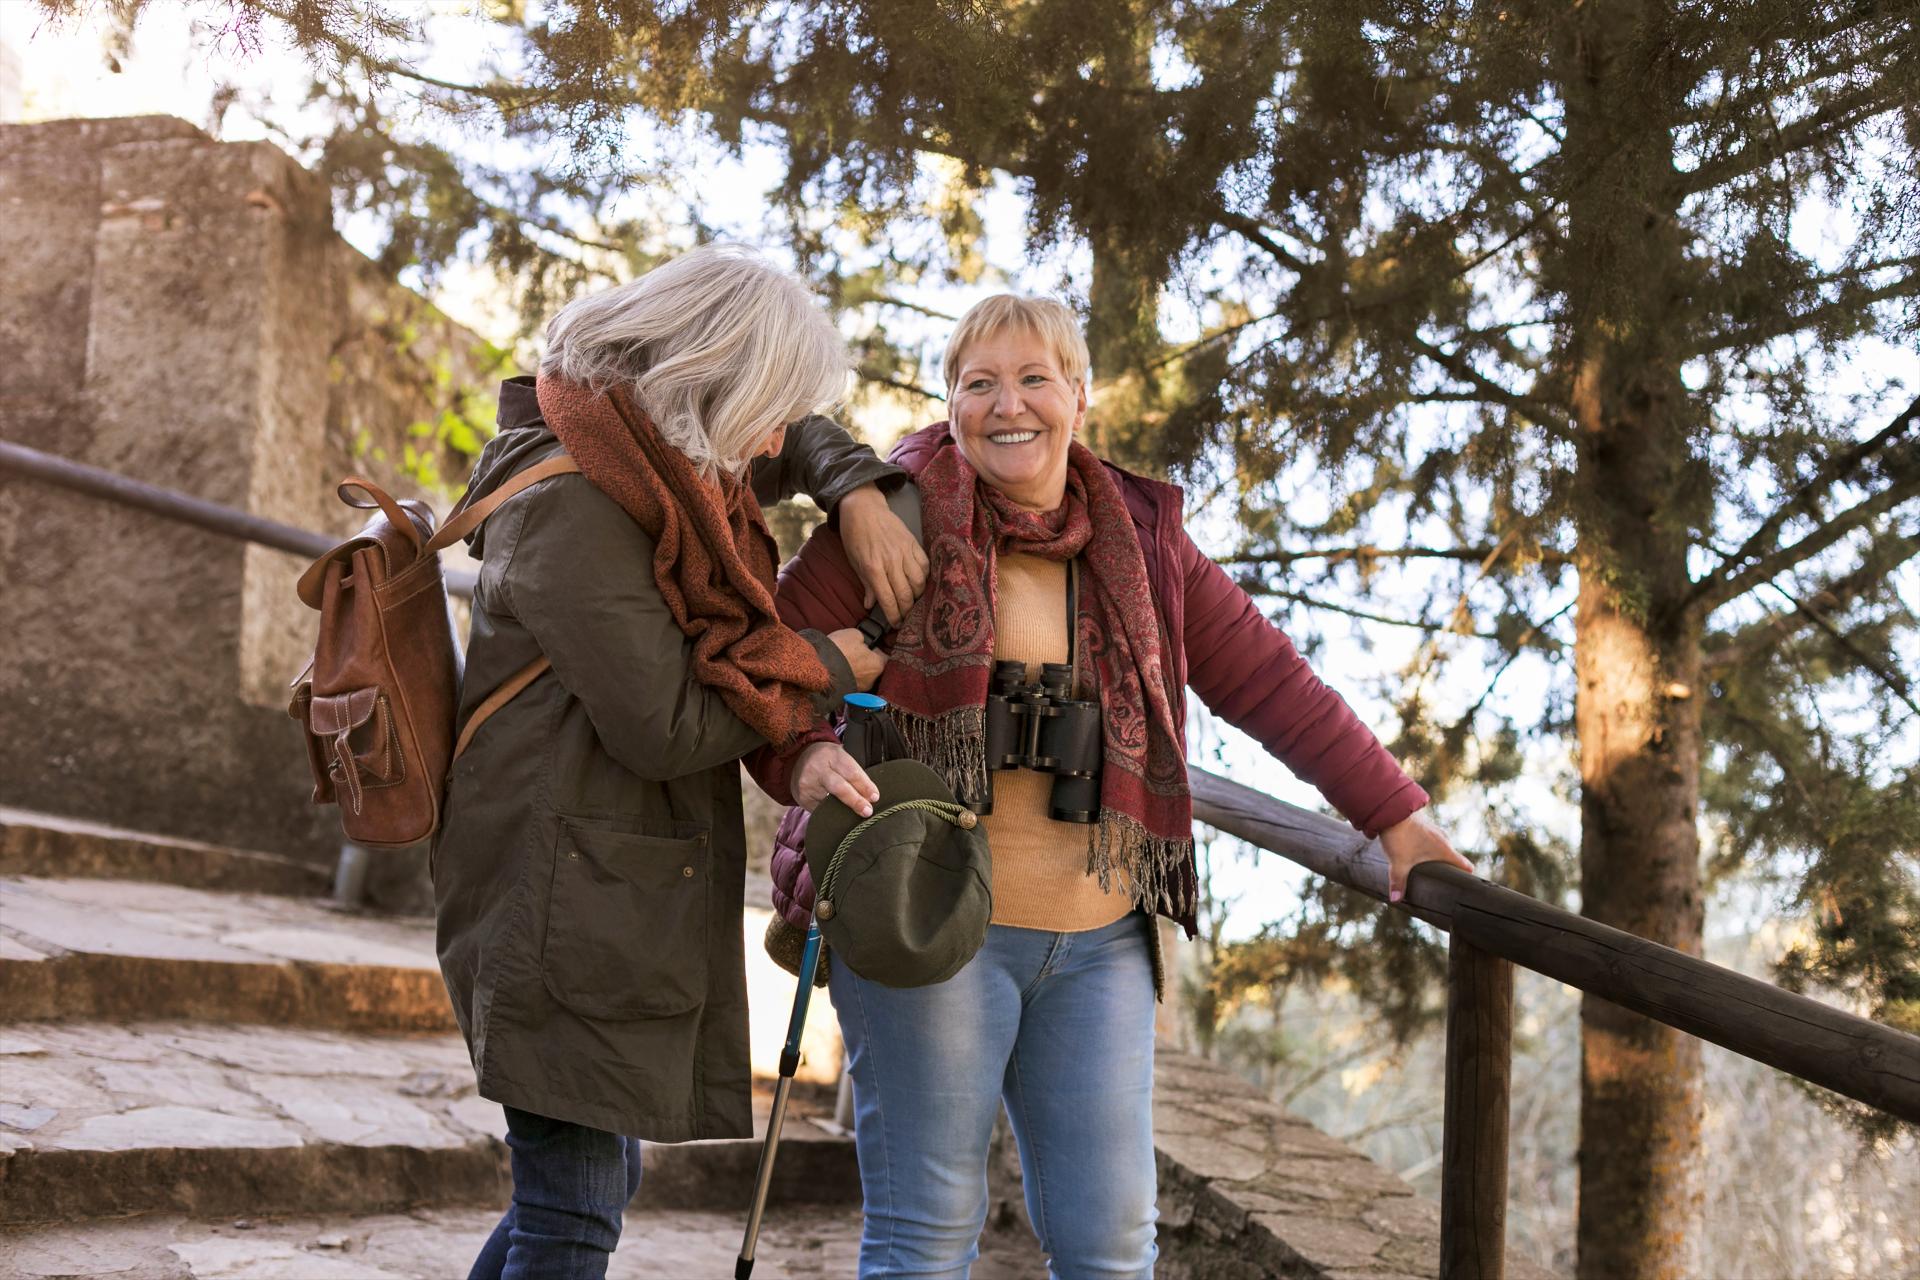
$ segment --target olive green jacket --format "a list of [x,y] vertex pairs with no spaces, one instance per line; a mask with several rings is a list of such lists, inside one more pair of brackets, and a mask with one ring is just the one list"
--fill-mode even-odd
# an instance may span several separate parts
[[[654,583],[652,541],[617,503],[576,473],[543,480],[504,505],[471,541],[481,561],[459,719],[517,670],[544,652],[553,667],[489,720],[454,767],[432,859],[441,967],[484,1097],[530,1112],[658,1142],[750,1136],[749,1048],[742,931],[745,849],[738,759],[764,742],[690,673],[691,644],[674,622]],[[899,475],[826,418],[796,424],[780,457],[756,466],[755,494],[766,502],[804,488],[826,509],[858,485]],[[480,495],[560,448],[540,417],[529,378],[502,387],[500,433],[484,450],[470,485]],[[849,666],[822,634],[807,632],[833,676],[833,688],[815,700],[823,712],[853,687]]]

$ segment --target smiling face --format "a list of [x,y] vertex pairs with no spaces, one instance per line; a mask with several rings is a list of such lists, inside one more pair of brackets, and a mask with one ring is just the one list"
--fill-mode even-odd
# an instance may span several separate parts
[[1084,418],[1088,400],[1084,382],[1073,380],[1061,369],[1059,359],[1039,335],[1024,327],[1007,327],[974,340],[963,351],[950,396],[950,423],[960,452],[986,482],[1024,507],[1047,512],[1064,500],[1068,449]]

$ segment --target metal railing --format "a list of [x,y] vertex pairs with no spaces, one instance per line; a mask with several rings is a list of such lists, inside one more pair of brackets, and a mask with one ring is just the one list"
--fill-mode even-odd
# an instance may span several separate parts
[[[1912,1123],[1920,1123],[1920,1039],[1664,946],[1595,922],[1443,864],[1416,866],[1399,907],[1449,934],[1440,1275],[1451,1280],[1496,1280],[1503,1275],[1512,1017],[1512,965],[1527,968]],[[1190,765],[1195,819],[1384,903],[1389,873],[1380,845],[1337,820],[1302,809]],[[228,536],[302,555],[323,555],[337,540],[0,440],[0,467]],[[471,596],[472,572],[448,570],[449,591]]]
[[[36,479],[222,535],[306,557],[322,556],[342,540],[137,480],[8,441],[0,440],[0,470]],[[443,576],[450,594],[471,598],[476,576],[471,570],[443,566]]]

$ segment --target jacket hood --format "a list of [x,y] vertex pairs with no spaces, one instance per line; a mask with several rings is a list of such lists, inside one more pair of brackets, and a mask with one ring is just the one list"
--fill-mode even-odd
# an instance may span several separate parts
[[936,452],[953,439],[949,423],[941,421],[915,431],[902,438],[891,451],[887,460],[905,471],[914,478],[929,464]]
[[[558,439],[542,418],[536,396],[534,377],[518,376],[503,381],[500,391],[496,434],[483,448],[468,482],[467,494],[472,501],[482,499],[518,472],[550,453]],[[473,557],[483,556],[484,523],[467,538]]]

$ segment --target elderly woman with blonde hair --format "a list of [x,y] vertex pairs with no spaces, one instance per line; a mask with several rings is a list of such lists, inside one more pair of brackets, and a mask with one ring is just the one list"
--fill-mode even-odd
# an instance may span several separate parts
[[[454,768],[433,860],[441,967],[484,1097],[504,1104],[514,1184],[512,1203],[471,1270],[479,1276],[602,1276],[642,1170],[639,1142],[751,1136],[748,1028],[740,920],[746,860],[738,760],[754,749],[789,745],[848,691],[871,686],[883,663],[852,630],[790,630],[775,614],[776,553],[758,505],[803,488],[825,507],[863,565],[864,593],[897,618],[919,588],[926,561],[877,488],[899,476],[817,412],[841,397],[849,365],[838,335],[798,281],[745,250],[710,246],[681,256],[633,283],[572,303],[552,321],[538,380],[512,379],[501,390],[499,435],[484,449],[468,489],[477,498],[565,452],[578,471],[547,476],[506,501],[470,541],[481,562],[460,715],[463,724],[516,672],[551,664],[483,724]],[[874,794],[844,780],[835,793],[859,806]]]
[[[929,587],[886,643],[890,659],[878,682],[910,749],[979,814],[992,850],[992,921],[980,951],[949,981],[904,989],[830,961],[832,996],[847,1046],[865,1210],[859,1276],[959,1279],[968,1273],[987,1210],[986,1157],[995,1119],[1004,1104],[1018,1146],[1030,1219],[1056,1278],[1149,1277],[1154,1266],[1156,1182],[1151,1120],[1154,1002],[1165,982],[1154,915],[1195,931],[1196,882],[1184,737],[1187,689],[1319,789],[1347,819],[1386,846],[1395,896],[1415,862],[1437,859],[1467,865],[1421,811],[1429,800],[1339,697],[1316,678],[1283,634],[1186,534],[1180,490],[1101,461],[1076,440],[1087,409],[1088,350],[1070,311],[1053,301],[1000,295],[964,315],[945,351],[950,418],[911,435],[891,455],[919,486]],[[1097,745],[1075,760],[986,758],[990,697],[1034,682],[1098,709]],[[833,629],[859,620],[862,594],[837,531],[818,531],[780,578],[779,608],[790,625]],[[815,805],[839,785],[868,779],[817,730],[749,761],[763,785]],[[775,904],[791,924],[804,928],[814,904],[797,813],[781,828],[774,862]]]

